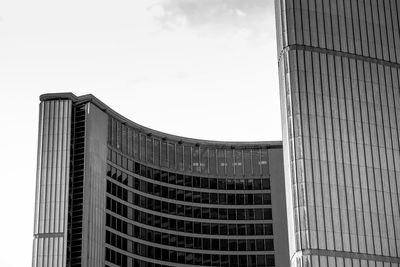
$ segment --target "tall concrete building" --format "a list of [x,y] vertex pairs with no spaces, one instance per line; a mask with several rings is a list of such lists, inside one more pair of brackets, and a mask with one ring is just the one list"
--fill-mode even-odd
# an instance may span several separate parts
[[400,127],[400,2],[396,0],[275,0],[276,14],[283,129],[283,142],[285,165],[291,266],[347,266],[400,266],[400,153],[399,149]]
[[91,95],[77,97],[70,93],[41,95],[40,108],[38,158],[33,259],[33,266],[110,266],[141,266],[145,267],[178,266],[289,266],[284,181],[282,147],[281,142],[222,142],[199,140],[174,136],[143,127],[125,118]]

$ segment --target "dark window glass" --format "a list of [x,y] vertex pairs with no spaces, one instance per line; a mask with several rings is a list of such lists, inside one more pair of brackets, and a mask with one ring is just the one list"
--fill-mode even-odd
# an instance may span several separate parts
[[200,177],[195,177],[194,175],[193,180],[193,187],[200,188]]
[[211,208],[211,219],[218,219],[218,209],[216,208]]
[[236,228],[236,224],[229,224],[228,227],[229,235],[236,235],[237,233]]
[[226,194],[220,193],[219,196],[219,204],[220,204],[224,205],[228,203],[226,203],[227,198],[226,200]]
[[263,204],[270,205],[271,203],[271,195],[270,193],[266,193],[264,194],[263,195]]
[[235,180],[231,179],[227,179],[227,189],[230,190],[235,190]]
[[179,185],[183,186],[184,184],[184,176],[182,175],[178,175],[177,178],[176,184]]
[[221,239],[220,242],[220,249],[224,251],[225,251],[229,250],[228,243],[228,239]]
[[241,251],[246,251],[246,240],[238,240],[238,250]]
[[214,204],[218,204],[218,194],[216,193],[210,193],[210,198],[211,202],[209,203]]
[[272,210],[270,208],[266,208],[265,210],[264,208],[264,219],[267,220],[271,220],[272,218]]
[[210,194],[208,193],[203,192],[201,196],[202,203],[208,204],[210,199]]
[[229,250],[232,251],[237,251],[237,240],[235,239],[229,239]]
[[275,266],[275,264],[274,255],[268,255],[267,254],[266,259],[267,266]]
[[176,182],[176,175],[173,173],[169,173],[168,183],[169,182],[171,184],[175,184]]
[[218,189],[221,190],[226,190],[226,179],[218,179]]
[[272,239],[266,239],[265,242],[265,249],[269,251],[273,251],[274,250],[274,246],[273,241]]
[[[188,187],[192,187],[192,177],[187,175],[185,175],[184,178],[184,185]],[[179,174],[178,173],[178,178],[179,180],[179,176],[183,176]]]
[[263,179],[262,182],[262,189],[270,189],[270,179]]
[[162,171],[161,172],[161,181],[165,183],[168,183],[168,172]]
[[260,205],[263,204],[262,201],[262,194],[254,194],[254,202],[256,205]]
[[210,234],[210,224],[206,223],[202,223],[202,234]]
[[206,178],[201,178],[201,187],[204,188],[209,188],[209,185],[208,180],[210,179]]
[[261,209],[255,209],[255,219],[258,220],[262,220],[263,218],[263,210]]
[[200,203],[201,199],[201,193],[199,192],[194,191],[193,194],[193,202],[196,203]]
[[235,205],[235,201],[236,199],[235,194],[227,194],[228,198],[228,204],[231,205]]

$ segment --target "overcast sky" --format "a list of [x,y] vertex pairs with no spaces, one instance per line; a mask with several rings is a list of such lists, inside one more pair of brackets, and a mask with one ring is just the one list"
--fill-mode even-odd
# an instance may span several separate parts
[[2,178],[0,200],[1,209],[0,232],[0,266],[29,266],[31,262],[33,231],[33,219],[39,94],[52,92],[72,92],[78,95],[91,93],[122,115],[145,126],[161,131],[182,136],[214,140],[257,141],[280,140],[281,136],[275,31],[273,0],[189,0],[77,1],[12,0],[0,2],[0,95],[2,102],[0,106]]

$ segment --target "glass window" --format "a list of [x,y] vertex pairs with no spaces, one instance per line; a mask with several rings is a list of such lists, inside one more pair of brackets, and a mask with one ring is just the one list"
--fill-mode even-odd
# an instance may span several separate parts
[[192,160],[191,155],[192,157],[191,148],[190,146],[184,146],[184,167],[185,171],[191,171],[192,169]]
[[226,179],[218,179],[218,189],[221,190],[226,190]]
[[208,149],[206,148],[201,148],[200,151],[200,164],[201,172],[204,173],[208,173],[209,164],[208,163]]
[[234,173],[234,150],[230,149],[227,149],[225,153],[226,155],[226,174],[230,176],[232,176]]
[[[192,177],[187,175],[186,175],[184,177],[185,184],[184,185],[188,187],[192,187]],[[181,176],[182,175],[178,174],[178,180],[180,175]]]
[[219,224],[219,231],[220,235],[227,235],[228,233],[228,228],[226,224]]
[[152,163],[153,163],[153,141],[151,137],[147,137],[146,140],[146,151],[147,153],[146,158],[147,162]]
[[227,251],[228,249],[228,240],[226,239],[221,239],[220,242],[220,249],[223,251]]
[[[229,239],[229,251],[237,251],[237,240],[235,239]],[[232,262],[231,263],[232,265]]]
[[220,149],[218,150],[217,151],[217,165],[218,169],[217,170],[219,175],[225,175],[226,162],[225,159],[225,150]]
[[210,188],[213,189],[218,189],[217,184],[217,179],[211,178],[209,180],[210,184]]
[[231,179],[227,179],[227,189],[230,190],[235,190],[235,180]]
[[201,178],[201,187],[204,188],[209,188],[209,179],[207,178]]
[[252,159],[253,171],[253,175],[258,176],[261,174],[260,155],[260,150],[252,150]]
[[182,145],[178,143],[176,146],[176,155],[177,169],[182,171],[184,168],[183,151],[183,147]]
[[212,174],[216,174],[216,150],[214,149],[209,149],[209,173]]
[[[240,251],[244,251],[248,250],[246,248],[246,240],[238,240],[238,250]],[[243,258],[245,259],[244,261],[245,262],[240,264],[245,264],[246,260],[246,259],[247,258]]]
[[166,167],[168,167],[168,155],[167,146],[167,142],[163,141],[161,143],[161,166]]
[[170,168],[175,169],[175,144],[169,143],[168,144],[168,148],[169,158],[168,156],[169,166]]

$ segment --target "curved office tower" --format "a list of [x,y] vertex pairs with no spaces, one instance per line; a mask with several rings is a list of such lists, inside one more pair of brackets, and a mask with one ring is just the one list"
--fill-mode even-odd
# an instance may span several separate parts
[[400,266],[400,219],[399,215],[400,187],[400,153],[399,149],[400,125],[400,39],[399,35],[400,5],[399,0],[275,0],[276,10],[281,95],[284,141],[284,150],[291,266],[353,266]]
[[41,96],[39,134],[38,165],[34,241],[33,266],[248,266],[288,266],[287,234],[282,149],[280,142],[220,142],[191,139],[174,136],[143,127],[121,116],[91,95],[77,97],[72,94],[50,94]]

